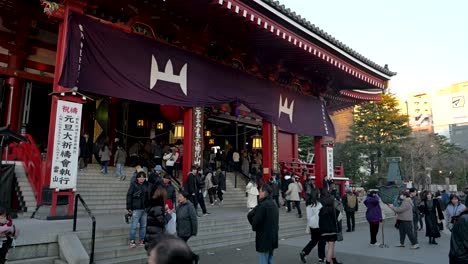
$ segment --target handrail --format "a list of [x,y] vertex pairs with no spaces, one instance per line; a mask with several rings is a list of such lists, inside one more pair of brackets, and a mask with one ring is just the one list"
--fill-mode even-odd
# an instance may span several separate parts
[[75,197],[74,209],[73,222],[73,232],[76,232],[77,215],[78,201],[79,200],[84,207],[90,217],[91,217],[92,221],[92,236],[91,243],[90,264],[94,264],[94,260],[95,242],[96,221],[96,219],[89,208],[85,202],[82,198],[80,194],[76,194]]
[[[280,166],[297,175],[301,175],[304,171],[308,174],[311,175],[315,175],[315,164],[313,163],[306,163],[298,161],[292,160],[294,161],[282,161],[280,162]],[[344,173],[343,166],[335,166],[334,171],[335,177],[344,177]]]
[[28,139],[28,142],[14,143],[9,144],[9,153],[11,150],[11,154],[6,152],[8,159],[22,161],[26,173],[36,198],[37,203],[40,204],[41,202],[41,189],[42,179],[41,174],[42,156],[33,138],[30,134],[21,134]]

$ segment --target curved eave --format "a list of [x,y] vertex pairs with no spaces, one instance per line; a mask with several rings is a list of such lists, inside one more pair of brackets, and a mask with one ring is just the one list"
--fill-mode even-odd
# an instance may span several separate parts
[[365,57],[334,38],[332,36],[315,26],[305,19],[297,15],[288,8],[276,1],[270,0],[252,0],[267,10],[308,35],[313,38],[318,40],[332,49],[338,52],[342,55],[363,67],[389,80],[391,77],[396,75],[396,72],[392,72],[387,68],[376,63]]

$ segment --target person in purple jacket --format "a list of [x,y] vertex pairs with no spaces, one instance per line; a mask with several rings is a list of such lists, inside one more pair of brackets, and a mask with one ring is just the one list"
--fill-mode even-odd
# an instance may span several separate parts
[[369,223],[370,229],[370,238],[371,236],[370,245],[373,246],[378,246],[381,244],[377,242],[377,235],[379,230],[379,226],[382,221],[382,211],[380,205],[380,198],[376,190],[371,190],[368,195],[364,203],[367,208],[366,214],[366,218]]

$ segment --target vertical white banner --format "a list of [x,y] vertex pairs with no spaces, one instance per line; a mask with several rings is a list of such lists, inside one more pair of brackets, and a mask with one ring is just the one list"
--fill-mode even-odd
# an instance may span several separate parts
[[62,100],[58,100],[57,107],[56,120],[53,149],[53,154],[51,174],[50,188],[63,190],[66,189],[76,189],[79,153],[80,134],[82,111],[82,105],[80,104]]
[[193,110],[193,164],[197,166],[202,166],[203,143],[203,108],[201,107],[194,107]]
[[327,158],[327,177],[328,175],[329,179],[333,179],[334,177],[334,172],[333,155],[333,149],[332,147],[328,147],[326,148]]

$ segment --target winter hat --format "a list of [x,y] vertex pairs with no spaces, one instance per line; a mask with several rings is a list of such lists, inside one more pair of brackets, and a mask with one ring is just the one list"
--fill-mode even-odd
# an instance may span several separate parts
[[155,168],[156,171],[161,171],[162,169],[161,165],[156,165]]
[[139,165],[138,164],[135,168],[135,169],[137,173],[140,172],[144,172],[144,169]]
[[286,179],[284,180],[288,180],[292,178],[291,177],[290,175],[286,175],[284,178]]

